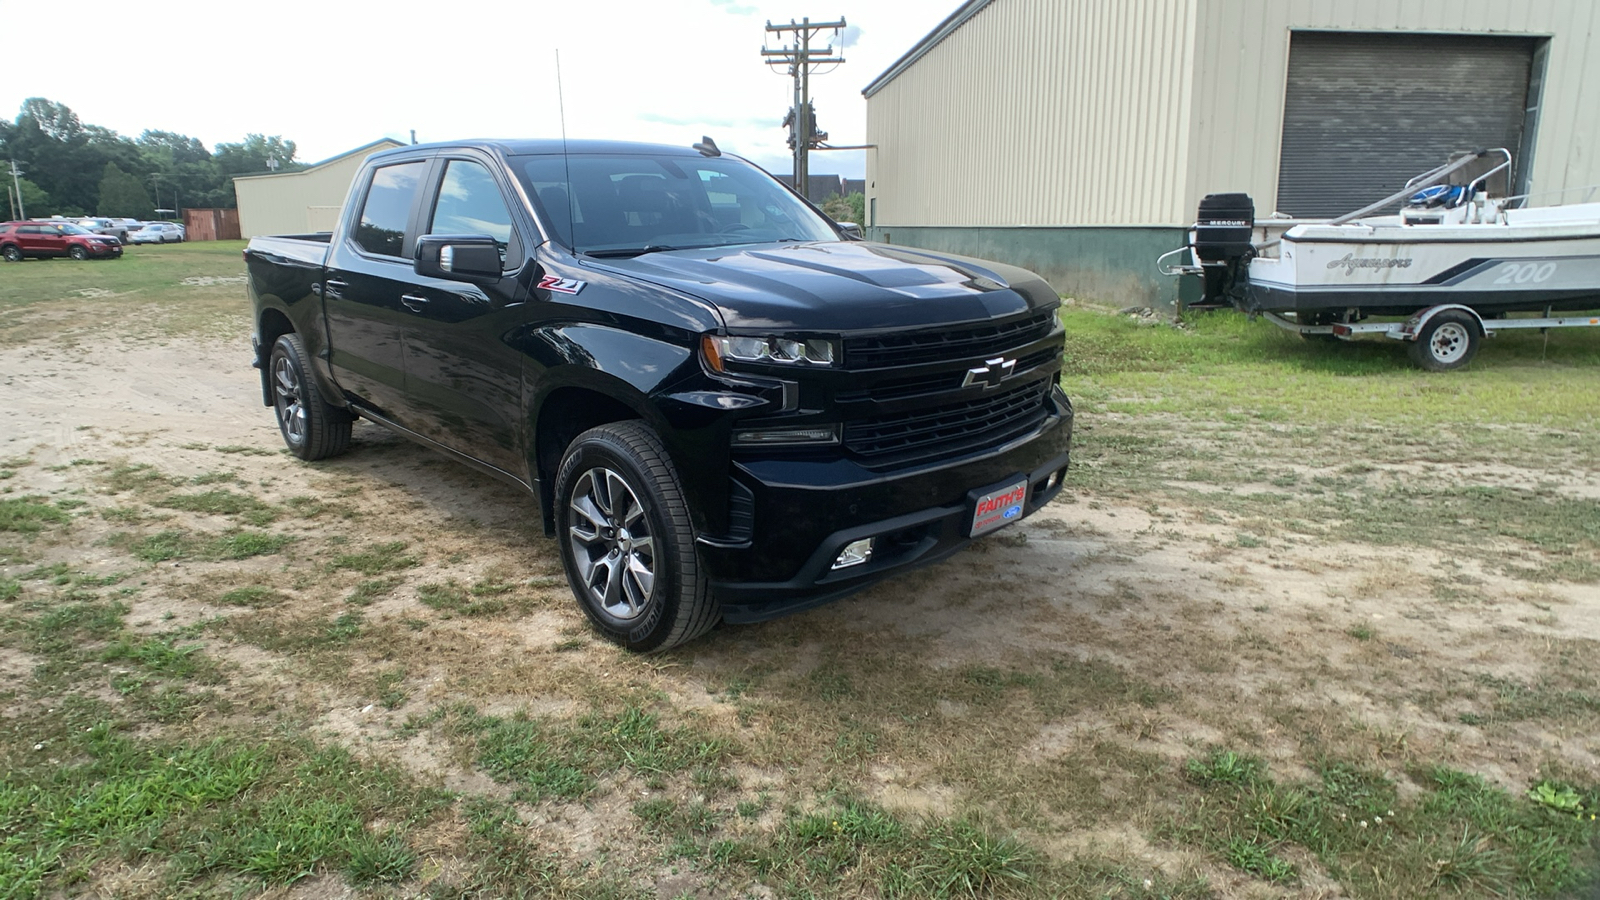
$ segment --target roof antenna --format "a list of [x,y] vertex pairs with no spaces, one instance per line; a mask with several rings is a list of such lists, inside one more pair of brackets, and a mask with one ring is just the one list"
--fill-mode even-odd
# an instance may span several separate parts
[[570,160],[568,151],[564,112],[564,91],[562,83],[559,48],[555,48],[555,58],[558,87],[558,99],[562,136],[563,159],[568,203],[569,224],[568,237],[574,252],[578,252],[575,229],[575,199],[573,195],[573,186],[570,171]]
[[706,157],[721,157],[721,151],[710,136],[703,136],[702,141],[692,145],[692,149],[696,150]]

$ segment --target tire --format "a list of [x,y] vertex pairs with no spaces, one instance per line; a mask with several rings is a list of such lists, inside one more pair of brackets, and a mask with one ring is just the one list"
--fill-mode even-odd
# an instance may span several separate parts
[[69,255],[73,260],[82,261],[88,259],[88,253],[86,249],[81,246],[74,245],[69,250]]
[[1437,372],[1450,371],[1464,367],[1473,359],[1481,342],[1481,330],[1477,321],[1469,314],[1458,311],[1447,311],[1434,316],[1423,328],[1411,345],[1410,354],[1414,362],[1423,369]]
[[0,248],[0,257],[3,257],[6,262],[22,262],[23,256],[19,248],[15,245],[7,245],[3,248]]
[[305,361],[308,357],[301,336],[291,333],[280,336],[275,343],[268,364],[268,375],[276,417],[286,445],[295,456],[307,461],[314,461],[338,455],[349,449],[353,418],[347,411],[327,403],[315,382],[309,377]]
[[644,653],[664,651],[698,638],[721,620],[721,609],[699,564],[692,524],[676,471],[657,434],[641,421],[623,421],[600,426],[578,435],[565,451],[555,482],[557,532],[570,585],[583,611],[604,636],[629,650]]

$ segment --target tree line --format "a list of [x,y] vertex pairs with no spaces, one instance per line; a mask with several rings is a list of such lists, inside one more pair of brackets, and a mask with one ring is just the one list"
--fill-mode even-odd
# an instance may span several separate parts
[[240,143],[220,143],[210,152],[200,140],[170,131],[145,130],[134,140],[105,127],[83,124],[69,107],[43,98],[26,99],[15,121],[0,120],[0,180],[5,184],[10,206],[0,206],[0,214],[17,215],[11,161],[23,175],[14,181],[21,192],[21,202],[30,218],[56,215],[155,218],[157,209],[236,207],[232,176],[269,172],[269,160],[275,160],[278,173],[306,167],[295,159],[296,145],[279,137],[248,133]]

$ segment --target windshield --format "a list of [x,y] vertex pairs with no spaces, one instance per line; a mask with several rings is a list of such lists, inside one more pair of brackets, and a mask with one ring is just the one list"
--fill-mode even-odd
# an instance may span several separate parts
[[829,224],[770,176],[748,163],[727,157],[608,155],[540,155],[513,158],[513,167],[558,241],[580,252],[610,256],[634,255],[658,250],[699,248],[776,241],[835,241],[840,239]]
[[88,230],[75,224],[67,223],[62,224],[56,224],[53,226],[63,233],[68,234],[92,234]]

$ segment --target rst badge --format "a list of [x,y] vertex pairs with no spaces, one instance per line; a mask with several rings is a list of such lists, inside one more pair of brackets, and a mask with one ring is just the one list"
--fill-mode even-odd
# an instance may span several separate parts
[[540,282],[537,287],[555,292],[570,294],[578,294],[586,285],[585,281],[570,279],[564,279],[554,275],[547,275]]

